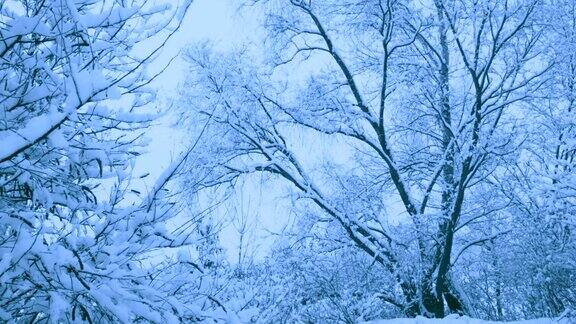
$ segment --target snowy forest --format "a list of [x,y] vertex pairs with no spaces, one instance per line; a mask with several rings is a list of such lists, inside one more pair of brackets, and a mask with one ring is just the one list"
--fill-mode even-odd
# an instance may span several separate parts
[[[487,322],[576,323],[576,0],[0,0],[0,323],[377,323]],[[196,3],[230,5],[235,17],[246,17],[232,29],[250,27],[247,38],[234,38],[234,46],[222,46],[210,41],[177,41],[211,26],[192,27],[187,21],[206,15]]]

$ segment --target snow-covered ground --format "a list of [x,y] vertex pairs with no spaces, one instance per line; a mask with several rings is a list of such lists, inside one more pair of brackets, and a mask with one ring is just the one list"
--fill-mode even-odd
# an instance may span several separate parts
[[465,316],[452,315],[442,319],[431,319],[422,317],[381,320],[366,322],[366,324],[495,324],[499,323],[518,324],[576,324],[576,317],[566,317],[566,316],[554,319],[546,318],[508,322],[499,322],[476,319]]

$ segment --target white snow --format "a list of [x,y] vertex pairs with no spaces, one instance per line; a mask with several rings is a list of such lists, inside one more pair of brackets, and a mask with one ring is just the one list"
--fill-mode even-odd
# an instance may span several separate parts
[[575,323],[576,319],[564,318],[557,319],[545,318],[507,322],[502,322],[490,321],[472,318],[466,316],[450,315],[443,319],[431,319],[420,316],[413,318],[403,318],[383,320],[379,320],[364,322],[367,324],[496,324],[500,323],[517,324],[568,324]]
[[69,116],[65,113],[58,112],[40,116],[33,118],[22,128],[12,131],[13,130],[0,132],[0,162],[4,161],[23,148],[35,142],[47,134],[54,127],[65,120]]

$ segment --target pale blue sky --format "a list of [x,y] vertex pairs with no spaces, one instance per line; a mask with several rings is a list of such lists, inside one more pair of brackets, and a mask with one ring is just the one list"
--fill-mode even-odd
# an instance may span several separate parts
[[[152,70],[161,68],[172,58],[188,46],[200,42],[209,41],[220,50],[228,50],[245,42],[253,34],[249,32],[256,25],[243,13],[238,13],[236,1],[232,0],[194,0],[192,5],[180,29],[169,42],[160,56],[150,68]],[[157,174],[182,150],[181,135],[173,128],[157,127],[149,134],[152,140],[149,150],[153,156],[144,158],[138,164],[138,169],[146,170],[153,175]],[[158,100],[161,109],[168,105],[175,97],[179,84],[183,81],[187,68],[181,57],[177,57],[163,74],[153,82],[152,86],[158,89]]]
[[[169,60],[187,47],[196,43],[208,41],[218,50],[227,51],[251,41],[258,37],[256,17],[248,12],[239,12],[237,2],[233,0],[194,0],[192,5],[180,29],[171,40],[151,69],[158,69],[166,64]],[[168,110],[165,117],[158,121],[158,125],[149,130],[147,134],[151,141],[150,145],[147,149],[148,153],[140,157],[136,164],[136,175],[150,172],[150,176],[143,180],[137,186],[144,191],[152,184],[154,180],[186,147],[186,143],[190,143],[189,135],[183,130],[170,125],[181,111],[174,109]],[[276,202],[263,198],[260,192],[242,192],[231,204],[235,206],[237,210],[220,209],[214,217],[221,218],[224,214],[237,213],[248,214],[251,224],[258,227],[251,240],[257,244],[263,244],[269,246],[268,231],[278,231],[286,221],[278,218],[281,206]],[[187,65],[181,57],[177,57],[165,72],[153,82],[152,86],[158,89],[157,107],[164,110],[177,96],[178,87],[183,81],[187,71]],[[230,260],[235,261],[237,255],[238,235],[233,226],[229,224],[221,233],[221,240]],[[266,213],[270,216],[259,217]],[[253,184],[250,188],[257,188]]]
[[[209,41],[223,47],[230,46],[239,38],[239,29],[234,27],[241,18],[236,13],[235,6],[232,4],[233,0],[195,0],[190,8],[180,29],[168,43],[158,58],[149,69],[153,71],[163,67],[172,58],[188,46],[198,42]],[[137,170],[151,172],[151,177],[157,175],[183,150],[182,139],[183,134],[176,129],[167,125],[169,117],[173,117],[172,111],[167,111],[167,117],[160,121],[161,125],[150,130],[148,135],[152,141],[148,149],[150,153],[140,159],[137,163]],[[152,86],[158,90],[157,106],[161,111],[165,109],[175,97],[179,85],[183,80],[187,68],[181,57],[177,57],[166,71],[153,82]]]

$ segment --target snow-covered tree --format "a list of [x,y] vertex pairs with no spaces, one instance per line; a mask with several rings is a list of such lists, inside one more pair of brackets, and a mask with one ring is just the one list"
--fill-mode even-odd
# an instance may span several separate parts
[[469,296],[459,286],[465,275],[454,272],[455,262],[475,247],[509,233],[510,228],[491,220],[511,202],[509,198],[499,194],[494,179],[505,173],[522,141],[517,131],[520,118],[518,113],[541,87],[551,67],[539,52],[543,26],[534,22],[541,7],[540,1],[424,1],[415,3],[391,0],[355,1],[250,1],[262,5],[266,13],[265,24],[270,35],[264,63],[247,51],[227,56],[200,49],[189,55],[194,75],[186,88],[194,107],[210,121],[212,133],[197,161],[203,168],[203,184],[208,187],[232,183],[253,173],[267,173],[292,185],[297,199],[324,217],[318,219],[347,234],[342,244],[351,244],[374,260],[393,282],[393,289],[382,289],[380,297],[406,314],[442,317],[448,312],[468,313]]
[[146,143],[143,136],[154,116],[146,112],[145,106],[155,95],[147,86],[154,76],[147,73],[146,68],[177,29],[190,1],[153,4],[149,1],[81,0],[0,1],[0,319],[12,322],[134,322],[138,321],[161,322],[186,321],[200,316],[201,312],[173,299],[175,286],[166,287],[163,267],[154,267],[159,251],[175,249],[190,244],[188,235],[176,235],[166,227],[176,212],[172,203],[164,197],[166,184],[182,161],[178,161],[164,173],[147,194],[131,190],[130,178],[134,160]]
[[[576,291],[571,283],[576,279],[576,265],[573,261],[576,254],[575,218],[576,212],[576,185],[574,174],[576,151],[575,141],[576,135],[575,93],[576,77],[575,53],[576,39],[576,5],[571,1],[544,1],[538,13],[539,20],[548,22],[544,31],[545,41],[534,45],[540,48],[542,62],[551,66],[546,82],[535,94],[522,114],[525,119],[519,124],[526,142],[517,153],[516,163],[511,165],[508,175],[499,179],[500,192],[511,202],[505,216],[511,220],[511,234],[491,244],[500,248],[490,250],[491,258],[500,265],[491,272],[501,278],[499,284],[508,296],[503,301],[503,313],[499,316],[508,319],[520,316],[553,316],[576,306]],[[506,300],[517,300],[514,306],[506,305]],[[509,289],[510,285],[519,289]]]

